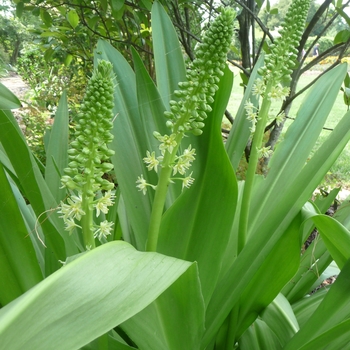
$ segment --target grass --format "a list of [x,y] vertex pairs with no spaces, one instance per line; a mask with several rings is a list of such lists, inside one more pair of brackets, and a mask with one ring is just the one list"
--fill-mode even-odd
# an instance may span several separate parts
[[[330,170],[321,185],[322,188],[328,189],[336,187],[340,187],[350,189],[350,142],[348,144]],[[324,127],[332,130],[347,111],[347,107],[343,101],[343,95],[340,90],[338,96],[331,112],[326,122]],[[238,71],[234,71],[235,76],[234,85],[228,107],[229,111],[234,117],[239,107],[243,93],[243,89],[241,85],[241,79]],[[300,79],[298,83],[297,91],[304,87],[313,80],[317,76],[318,72],[314,71],[303,75]],[[302,95],[296,98],[293,102],[289,115],[290,118],[295,118],[297,112],[303,100],[305,93],[302,94]],[[321,134],[315,147],[315,149],[326,140],[331,131],[324,129]],[[272,105],[271,114],[277,114],[280,108],[280,104],[276,103]],[[285,124],[283,134],[293,121],[294,120],[290,119]],[[321,65],[320,69],[325,69],[325,67]],[[225,123],[225,128],[229,125]]]

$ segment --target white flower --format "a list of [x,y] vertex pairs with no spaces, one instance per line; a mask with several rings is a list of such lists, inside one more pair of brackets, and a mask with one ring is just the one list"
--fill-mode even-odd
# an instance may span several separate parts
[[255,124],[257,117],[257,111],[256,113],[257,108],[255,107],[253,103],[249,102],[251,101],[249,100],[245,102],[245,107],[247,118],[250,121],[254,124]]
[[82,204],[82,198],[80,194],[77,196],[74,195],[67,199],[68,204],[61,202],[61,206],[59,213],[64,214],[60,217],[64,219],[64,221],[69,218],[73,219],[76,218],[77,220],[81,220],[82,215],[85,215],[85,213],[81,206]]
[[107,214],[109,209],[108,208],[108,207],[113,205],[114,203],[115,195],[110,190],[106,192],[103,197],[99,198],[96,204],[95,203],[96,213],[97,218],[100,214],[102,212],[105,214]]
[[65,226],[65,230],[70,232],[69,233],[71,234],[74,228],[77,227],[81,228],[81,226],[77,225],[74,220],[73,218],[66,218],[68,219],[64,219]]
[[282,85],[280,84],[277,85],[272,87],[270,93],[269,92],[269,97],[274,98],[272,99],[276,99],[283,100],[289,93],[289,88],[287,87],[282,87]]
[[163,136],[158,133],[154,133],[154,135],[161,143],[159,146],[159,148],[162,154],[164,155],[165,151],[167,151],[170,153],[172,153],[174,148],[177,146],[177,142],[175,140],[176,136],[175,134],[167,135],[163,135]]
[[252,89],[252,93],[257,96],[262,95],[265,93],[266,87],[264,81],[261,79],[257,79]]
[[143,175],[139,176],[136,182],[137,183],[139,184],[136,187],[140,190],[138,191],[142,191],[144,195],[146,194],[147,190],[147,183],[145,179],[144,180]]
[[263,147],[260,149],[258,151],[259,158],[264,157],[264,158],[268,158],[273,152],[270,148],[272,147],[270,146],[266,147]]
[[147,157],[144,157],[143,160],[147,166],[147,168],[150,172],[154,167],[155,172],[157,172],[157,168],[159,163],[159,161],[155,156],[155,154],[154,150],[151,154],[148,150],[146,153]]
[[178,172],[182,175],[186,174],[186,170],[190,168],[192,161],[195,160],[195,149],[191,149],[191,145],[186,149],[185,149],[183,154],[177,157],[177,159],[176,163],[173,167],[173,175],[174,175]]
[[191,174],[187,177],[186,177],[183,179],[181,180],[183,181],[182,188],[187,187],[185,188],[189,188],[193,183],[195,179],[191,177],[192,173],[191,171]]
[[109,222],[106,220],[102,222],[101,222],[99,226],[97,228],[94,233],[94,237],[96,238],[97,237],[100,241],[103,237],[106,238],[106,236],[111,234],[111,231],[113,226],[113,222]]
[[276,121],[277,126],[278,126],[284,121],[285,117],[285,113],[284,111],[282,112],[278,115],[277,114]]

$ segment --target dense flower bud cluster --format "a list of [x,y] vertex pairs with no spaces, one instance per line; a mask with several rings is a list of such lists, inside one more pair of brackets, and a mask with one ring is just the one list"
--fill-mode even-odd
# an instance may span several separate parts
[[66,175],[62,177],[61,181],[64,186],[71,190],[82,190],[85,185],[90,182],[91,191],[90,195],[94,196],[95,192],[99,190],[112,190],[113,184],[106,180],[102,179],[102,175],[112,169],[113,165],[108,162],[109,159],[115,152],[107,148],[107,144],[111,142],[113,137],[110,131],[112,127],[113,89],[113,83],[111,78],[112,66],[108,61],[100,61],[89,82],[82,106],[77,118],[75,140],[70,143],[68,168],[64,169]]
[[176,132],[185,132],[189,131],[197,135],[202,133],[201,129],[205,126],[203,122],[211,108],[208,104],[213,102],[213,97],[218,88],[217,84],[224,72],[227,57],[227,53],[231,44],[234,28],[234,24],[235,12],[231,9],[222,9],[220,14],[213,22],[195,51],[196,58],[190,65],[186,75],[187,81],[179,83],[179,89],[173,93],[180,99],[178,101],[170,100],[170,110],[164,114],[169,118],[167,125]]
[[271,49],[271,53],[265,57],[265,65],[259,72],[263,77],[272,79],[274,82],[289,81],[292,70],[295,66],[298,54],[297,48],[303,32],[308,11],[310,4],[310,0],[294,0],[288,9],[282,28],[279,32],[281,36],[277,38],[270,48]]
[[[147,156],[143,159],[149,171],[153,169],[157,172],[159,164],[162,168],[170,167],[173,175],[178,174],[185,176],[182,178],[173,178],[172,180],[181,180],[184,187],[190,187],[194,180],[190,175],[186,177],[186,172],[190,167],[195,158],[195,149],[187,148],[182,155],[176,155],[180,143],[185,133],[190,132],[196,135],[200,135],[205,124],[203,122],[207,117],[207,112],[211,111],[210,104],[214,101],[213,97],[218,89],[218,84],[226,66],[227,53],[230,47],[235,27],[234,20],[236,13],[232,8],[222,9],[219,14],[203,37],[203,41],[198,46],[195,51],[196,58],[189,66],[186,75],[187,81],[178,83],[179,90],[174,91],[174,95],[179,99],[170,101],[170,111],[166,111],[164,114],[167,119],[166,125],[171,131],[171,135],[162,135],[155,130],[154,137],[160,142],[159,149],[162,156],[156,157],[154,152],[147,151]],[[141,174],[137,180],[137,188],[146,195],[147,187],[157,188],[158,187],[147,183]]]
[[[71,143],[68,151],[69,161],[68,167],[63,170],[65,174],[61,179],[62,185],[70,191],[70,196],[67,200],[67,204],[61,202],[60,213],[65,223],[67,231],[72,232],[75,227],[81,228],[87,249],[94,248],[94,238],[105,239],[111,232],[113,224],[106,220],[97,225],[93,223],[92,211],[96,210],[96,218],[102,213],[107,214],[109,206],[114,204],[115,194],[111,191],[115,185],[102,177],[105,173],[113,169],[113,165],[109,162],[110,157],[115,153],[106,146],[114,139],[111,133],[113,115],[112,110],[114,106],[112,64],[106,61],[99,61],[98,65],[89,81],[80,112],[77,117],[75,138]],[[102,195],[96,196],[101,191],[105,191]]]

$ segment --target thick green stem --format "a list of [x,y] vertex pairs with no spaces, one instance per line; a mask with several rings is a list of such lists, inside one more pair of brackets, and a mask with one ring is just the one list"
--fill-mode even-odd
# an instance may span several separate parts
[[170,180],[171,174],[173,169],[172,166],[175,160],[176,154],[180,144],[183,134],[179,133],[176,138],[176,146],[170,154],[167,150],[164,156],[163,164],[161,170],[158,182],[155,193],[150,220],[150,223],[148,231],[148,238],[146,248],[147,251],[156,251],[157,246],[162,215],[163,215],[164,206],[166,199],[167,191]]
[[93,233],[93,212],[91,208],[91,201],[92,203],[91,197],[88,196],[84,194],[82,198],[82,208],[86,214],[82,216],[81,220],[82,232],[83,239],[85,247],[91,249],[95,248],[95,241]]
[[249,215],[252,191],[253,189],[256,171],[259,159],[259,150],[261,146],[263,138],[265,127],[268,119],[268,115],[271,104],[271,99],[267,96],[271,88],[270,84],[266,89],[266,96],[263,100],[261,108],[259,112],[257,124],[253,139],[249,161],[248,169],[247,170],[242,200],[240,216],[239,229],[237,249],[238,254],[241,252],[246,242],[247,238]]
[[82,208],[85,213],[82,217],[81,221],[82,229],[82,233],[84,244],[87,249],[91,249],[95,248],[95,242],[93,230],[93,209],[92,205],[93,197],[91,194],[93,190],[92,186],[94,178],[94,164],[93,160],[95,153],[93,149],[95,147],[91,144],[90,148],[91,152],[89,156],[88,164],[86,168],[90,170],[90,174],[86,178],[86,182],[83,187],[82,194]]

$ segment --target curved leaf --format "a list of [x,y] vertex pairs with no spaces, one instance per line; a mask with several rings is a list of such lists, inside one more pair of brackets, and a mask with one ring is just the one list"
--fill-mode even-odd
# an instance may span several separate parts
[[215,98],[213,109],[208,118],[202,135],[198,137],[199,147],[195,162],[198,162],[199,171],[193,174],[195,180],[193,185],[182,194],[163,216],[157,250],[165,254],[191,261],[197,261],[204,299],[207,304],[215,287],[215,282],[218,278],[224,253],[229,237],[237,201],[238,189],[235,175],[222,143],[221,132],[221,122],[230,94],[233,79],[232,73],[227,69],[219,84],[219,89]]
[[21,103],[17,97],[5,86],[1,83],[0,84],[0,110],[7,110],[19,108],[22,106]]
[[[315,349],[306,345],[314,340],[318,345],[317,338],[322,337],[325,343],[339,340],[344,341],[343,335],[344,323],[349,330],[350,312],[350,292],[349,294],[350,286],[350,258],[344,266],[341,272],[316,310],[306,322],[300,330],[290,341],[283,350],[307,349]],[[345,335],[345,340],[350,343],[350,334],[348,331]],[[339,328],[343,331],[338,332]]]
[[170,19],[163,8],[158,1],[154,1],[152,8],[152,32],[154,56],[156,72],[157,85],[164,104],[168,110],[170,108],[169,101],[174,98],[174,90],[178,89],[178,81],[186,81],[185,67],[182,50],[174,27]]
[[57,345],[63,349],[77,349],[110,330],[142,310],[191,267],[191,263],[168,257],[155,253],[144,253],[136,251],[132,246],[125,242],[118,241],[105,244],[91,251],[84,254],[60,269],[23,295],[0,310],[0,323],[1,345],[2,349],[57,349]]
[[37,262],[36,255],[29,237],[28,232],[15,198],[1,163],[0,164],[0,179],[2,199],[0,205],[0,245],[1,249],[0,260],[0,304],[4,305],[16,298],[29,289],[41,281],[43,277],[39,266]]

